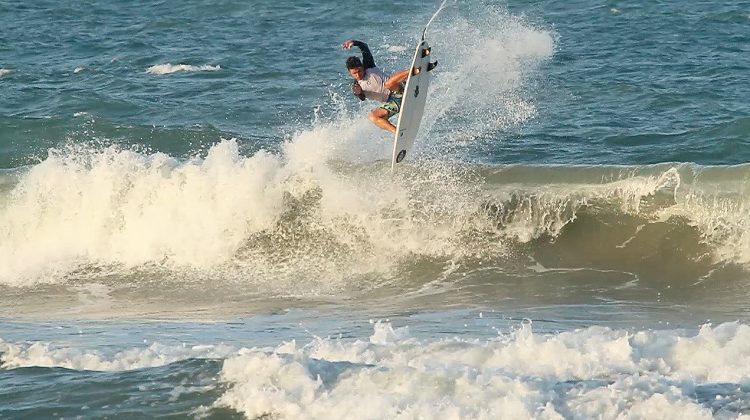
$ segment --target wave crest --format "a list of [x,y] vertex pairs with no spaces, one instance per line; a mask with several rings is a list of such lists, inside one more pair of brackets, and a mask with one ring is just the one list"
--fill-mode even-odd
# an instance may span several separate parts
[[170,63],[156,65],[149,67],[146,71],[148,74],[161,75],[183,72],[187,73],[200,72],[210,72],[223,70],[219,65],[199,65],[201,66],[181,64],[174,65]]

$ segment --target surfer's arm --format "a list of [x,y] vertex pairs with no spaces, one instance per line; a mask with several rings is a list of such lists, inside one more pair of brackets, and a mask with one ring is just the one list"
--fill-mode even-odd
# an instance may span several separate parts
[[365,69],[372,68],[376,67],[373,56],[369,49],[368,45],[365,43],[360,41],[352,40],[352,46],[358,47],[361,51],[363,60],[362,61]]

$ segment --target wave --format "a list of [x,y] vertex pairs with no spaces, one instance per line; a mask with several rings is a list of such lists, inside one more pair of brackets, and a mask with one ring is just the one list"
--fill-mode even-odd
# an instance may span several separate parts
[[[659,418],[680,416],[694,418],[732,417],[743,410],[750,373],[748,361],[750,326],[736,322],[701,326],[697,331],[665,330],[630,330],[593,327],[554,334],[537,331],[530,322],[520,323],[507,332],[492,332],[488,338],[425,338],[405,327],[385,322],[373,322],[369,336],[353,338],[317,337],[300,344],[293,340],[268,346],[240,347],[223,344],[188,345],[155,343],[145,347],[93,350],[66,343],[0,342],[0,369],[11,375],[23,373],[24,368],[36,367],[35,374],[46,379],[47,387],[69,387],[70,377],[75,378],[81,394],[89,395],[102,385],[90,371],[123,372],[106,388],[115,395],[134,384],[161,382],[158,390],[169,390],[172,397],[160,402],[172,408],[181,393],[191,394],[193,405],[205,404],[203,414],[229,408],[250,418],[298,418],[303,411],[308,418],[363,418],[378,413],[378,418],[410,417],[512,418],[584,418],[597,416]],[[108,412],[107,398],[93,399],[87,412]],[[58,411],[73,415],[80,413],[80,406],[61,407]],[[57,380],[55,368],[65,368],[66,381]],[[184,387],[185,377],[191,378],[191,387]]]
[[220,379],[231,386],[215,405],[230,407],[251,418],[269,417],[294,418],[303,412],[312,417],[368,417],[373,412],[387,419],[401,416],[435,418],[453,417],[466,418],[582,418],[599,416],[660,418],[667,417],[712,418],[712,409],[733,412],[745,393],[738,387],[748,379],[746,348],[750,330],[745,324],[733,323],[702,327],[697,335],[691,337],[677,331],[629,332],[596,327],[556,335],[534,334],[531,324],[523,324],[514,332],[484,341],[449,339],[427,342],[411,337],[408,327],[395,328],[389,323],[375,323],[372,337],[352,343],[333,339],[318,339],[304,347],[290,341],[273,349],[249,349],[225,360]]
[[[65,146],[51,149],[43,161],[6,173],[0,182],[0,284],[13,287],[91,277],[168,277],[184,281],[189,278],[238,281],[270,294],[313,294],[350,287],[353,278],[395,279],[407,270],[434,271],[434,267],[455,264],[465,267],[493,266],[512,271],[582,268],[621,270],[645,278],[697,280],[726,265],[746,266],[750,261],[750,236],[745,222],[748,166],[718,167],[678,164],[635,166],[481,166],[460,157],[466,142],[489,138],[488,133],[532,118],[536,109],[527,89],[529,75],[554,52],[554,35],[500,9],[469,11],[470,20],[460,15],[441,15],[443,30],[434,32],[435,44],[457,53],[444,56],[454,70],[437,73],[414,160],[393,173],[386,162],[370,162],[373,156],[389,156],[388,144],[360,111],[351,111],[333,94],[335,116],[324,121],[317,114],[312,126],[292,135],[273,153],[263,150],[241,151],[238,140],[224,140],[192,154],[153,152],[164,144],[183,144],[189,130],[171,130],[145,133],[143,128],[89,124],[105,138],[124,138],[120,146],[72,140]],[[471,51],[480,31],[486,47],[480,56]],[[127,148],[130,141],[143,138],[151,146]],[[199,133],[199,140],[223,134],[210,129]],[[744,131],[745,121],[730,129]]]
[[546,267],[597,267],[641,272],[650,264],[676,276],[686,270],[699,277],[721,264],[750,264],[750,237],[746,221],[750,165],[707,167],[685,164],[665,164],[646,166],[471,166],[427,160],[392,173],[387,162],[364,164],[329,159],[347,150],[333,140],[325,149],[315,142],[288,142],[281,156],[262,151],[250,156],[241,156],[237,141],[225,140],[212,147],[205,156],[179,160],[162,153],[141,153],[112,146],[104,149],[52,150],[45,161],[4,176],[0,197],[0,280],[5,285],[56,282],[86,267],[127,272],[137,268],[157,267],[161,270],[199,270],[233,278],[246,277],[287,287],[283,279],[319,279],[333,286],[351,275],[388,272],[416,261],[437,259],[467,264],[535,261]]
[[674,155],[685,154],[693,149],[698,148],[705,150],[710,148],[708,143],[715,147],[716,139],[720,139],[720,143],[725,144],[724,149],[739,143],[744,143],[744,139],[750,134],[750,118],[743,117],[721,122],[717,122],[703,127],[672,133],[645,133],[627,134],[605,137],[603,141],[612,145],[644,146],[656,143],[678,144],[683,146],[675,149],[687,149],[674,151]]
[[222,68],[218,65],[202,65],[198,66],[194,65],[179,64],[175,65],[169,63],[150,66],[145,72],[156,75],[162,75],[180,72],[185,72],[189,73],[196,72],[205,72],[220,71]]
[[60,367],[73,370],[86,371],[124,371],[163,366],[179,361],[201,358],[211,359],[227,357],[236,353],[237,349],[227,345],[200,345],[175,347],[153,342],[149,347],[141,349],[129,349],[112,354],[106,354],[99,351],[66,347],[62,347],[53,343],[38,342],[30,343],[13,343],[0,340],[0,368],[7,370],[28,367]]

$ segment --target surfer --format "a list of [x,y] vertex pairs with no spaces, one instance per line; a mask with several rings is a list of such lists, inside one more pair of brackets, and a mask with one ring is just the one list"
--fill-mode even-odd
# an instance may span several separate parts
[[[369,99],[384,103],[369,113],[369,119],[377,126],[392,133],[396,133],[396,128],[388,119],[400,112],[405,80],[408,78],[410,69],[406,69],[396,72],[389,77],[379,68],[375,64],[374,59],[366,43],[354,40],[348,40],[342,44],[344,49],[349,49],[354,46],[360,48],[362,55],[362,59],[356,56],[350,56],[346,61],[347,69],[354,79],[352,87],[353,94],[362,101]],[[428,71],[432,70],[438,62],[428,64]],[[414,75],[418,74],[419,69],[412,69]]]

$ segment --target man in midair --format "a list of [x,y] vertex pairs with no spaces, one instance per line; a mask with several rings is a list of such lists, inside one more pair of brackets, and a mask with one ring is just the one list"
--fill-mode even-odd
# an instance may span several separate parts
[[[361,100],[370,99],[384,103],[369,113],[369,118],[375,125],[392,133],[396,133],[396,128],[388,119],[400,112],[401,103],[404,86],[404,81],[408,78],[410,70],[416,75],[420,69],[406,69],[398,71],[389,77],[379,68],[375,64],[374,59],[368,47],[363,41],[349,40],[343,43],[343,49],[349,49],[354,46],[360,48],[362,55],[362,61],[356,56],[350,56],[346,61],[346,65],[349,72],[355,80],[352,86],[353,93]],[[429,63],[427,71],[432,70],[438,63]]]

